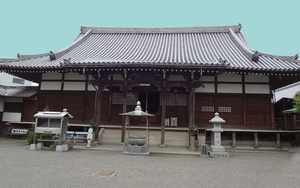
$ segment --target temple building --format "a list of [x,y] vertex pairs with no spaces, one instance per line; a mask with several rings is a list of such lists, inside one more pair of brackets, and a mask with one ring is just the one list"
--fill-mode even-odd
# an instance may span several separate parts
[[[32,104],[25,107],[25,111],[31,112],[22,117],[22,121],[32,121],[32,116],[34,112],[46,109],[56,111],[67,108],[74,118],[72,123],[83,124],[90,124],[100,127],[113,127],[123,130],[125,121],[119,114],[134,109],[137,99],[141,102],[143,110],[156,115],[149,119],[151,128],[161,132],[159,142],[164,145],[166,131],[174,129],[185,131],[190,138],[193,129],[206,128],[210,126],[208,122],[213,116],[214,112],[218,112],[226,121],[225,128],[251,129],[276,129],[277,127],[273,104],[273,90],[300,80],[300,62],[297,55],[293,56],[280,56],[263,53],[249,48],[241,30],[241,24],[233,26],[174,28],[118,28],[82,27],[76,39],[65,49],[42,54],[30,55],[24,55],[18,54],[17,60],[0,63],[0,70],[39,83],[39,91],[32,99]],[[131,122],[137,127],[144,122],[138,119]],[[124,139],[124,130],[120,138]]]

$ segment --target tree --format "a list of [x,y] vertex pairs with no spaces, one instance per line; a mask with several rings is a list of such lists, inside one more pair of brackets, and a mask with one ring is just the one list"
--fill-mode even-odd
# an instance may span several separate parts
[[296,112],[300,112],[300,92],[297,92],[293,99],[294,107],[296,111]]

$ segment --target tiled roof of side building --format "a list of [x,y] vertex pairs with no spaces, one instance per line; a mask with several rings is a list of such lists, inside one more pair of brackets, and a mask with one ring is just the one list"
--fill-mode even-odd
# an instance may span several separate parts
[[145,66],[159,66],[206,67],[222,66],[228,69],[241,70],[266,71],[296,71],[300,70],[300,65],[298,60],[298,56],[279,56],[271,55],[255,51],[249,48],[241,31],[241,25],[234,26],[212,27],[169,28],[116,28],[94,27],[81,27],[81,32],[73,43],[68,47],[57,52],[37,55],[19,55],[18,60],[1,64],[0,69],[9,69],[20,68],[24,69],[49,68],[100,66],[128,66],[132,65]]
[[0,58],[0,63],[12,62],[17,60],[18,59],[8,58]]

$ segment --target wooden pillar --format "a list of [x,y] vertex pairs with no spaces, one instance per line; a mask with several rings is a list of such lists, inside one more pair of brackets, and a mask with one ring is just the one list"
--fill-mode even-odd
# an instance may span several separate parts
[[195,105],[195,97],[193,85],[194,76],[194,72],[191,72],[191,75],[189,87],[188,106],[188,115],[189,113],[188,120],[188,125],[189,141],[189,147],[190,147],[192,143],[191,142],[191,138],[192,130],[194,125],[194,121]]
[[161,93],[161,146],[164,146],[165,144],[165,126],[166,110],[166,93],[167,92],[163,91]]
[[274,105],[274,103],[272,103],[276,100],[274,100],[274,96],[272,90],[272,88],[270,83],[269,81],[270,93],[270,102],[269,100],[270,104],[270,120],[271,128],[274,129],[276,128],[275,121]]
[[214,88],[215,90],[213,96],[214,110],[214,112],[217,112],[218,108],[217,110],[217,103],[216,105],[217,100],[216,99],[218,91],[218,78],[216,74],[214,77]]
[[108,94],[108,110],[107,108],[108,112],[107,117],[108,115],[107,119],[107,123],[110,124],[111,124],[112,118],[112,101],[113,91],[112,93],[111,89],[109,89]]
[[236,147],[236,132],[232,132],[232,147]]
[[292,121],[293,127],[291,128],[295,129],[297,125],[296,120],[297,122],[297,118],[296,113],[292,113],[293,123]]
[[96,127],[100,125],[101,123],[101,106],[102,94],[103,86],[98,82],[96,86],[95,96],[95,100],[94,113],[95,125]]
[[87,74],[85,74],[85,84],[84,99],[84,105],[83,109],[84,107],[83,117],[82,121],[85,123],[86,123],[90,122],[88,120],[88,92],[89,78]]
[[[127,112],[127,95],[128,91],[127,74],[127,70],[125,69],[123,73],[124,82],[123,89],[123,103],[122,110],[123,108],[122,112],[124,113]],[[122,125],[121,136],[121,142],[124,143],[125,139],[125,130],[126,118],[124,115],[122,121],[123,121]]]
[[245,74],[242,74],[242,111],[243,109],[242,114],[242,127],[245,128],[247,127],[247,97],[245,89]]
[[[61,94],[60,92],[61,100],[62,101],[64,101],[64,88],[65,76],[65,72],[63,72],[62,75],[61,86],[60,90]],[[64,102],[62,102],[60,107],[61,107],[60,111],[62,111],[63,108],[67,108],[66,107]]]
[[258,134],[256,131],[254,134],[254,146],[255,148],[258,147],[259,143],[258,144],[259,140],[258,138]]
[[281,138],[280,135],[281,137],[280,133],[276,133],[276,146],[279,147],[281,146]]
[[161,146],[165,146],[165,126],[166,110],[167,101],[166,90],[166,73],[167,72],[163,71],[163,76],[162,76],[163,78],[162,83],[160,96],[161,102]]

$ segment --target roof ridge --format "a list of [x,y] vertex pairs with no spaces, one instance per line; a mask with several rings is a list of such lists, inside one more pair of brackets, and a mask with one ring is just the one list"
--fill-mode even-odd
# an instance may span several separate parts
[[229,28],[231,36],[231,37],[238,46],[244,53],[247,57],[254,61],[255,61],[256,58],[259,58],[259,56],[267,56],[273,58],[275,58],[286,61],[291,61],[296,62],[294,61],[298,59],[298,54],[297,54],[293,56],[281,56],[265,53],[255,50],[250,49],[245,42],[240,39],[235,32],[230,29]]
[[92,27],[86,26],[81,26],[81,33],[86,33],[87,31],[92,30],[92,33],[96,34],[99,33],[197,33],[218,32],[229,32],[229,29],[231,29],[235,32],[240,32],[241,28],[241,24],[237,25],[225,26],[212,26],[192,27],[96,27],[90,26]]
[[17,60],[18,59],[12,58],[0,58],[0,63],[12,62]]
[[80,33],[79,35],[70,45],[65,48],[62,49],[55,52],[54,53],[57,59],[61,57],[65,54],[71,50],[87,38],[87,36],[89,36],[90,35],[92,30],[90,29],[91,30],[87,30],[87,32],[82,35]]
[[39,58],[47,56],[49,56],[50,53],[48,52],[49,53],[34,54],[19,54],[18,52],[17,57],[17,59],[14,59],[18,61],[19,60],[27,60]]
[[299,58],[298,54],[296,54],[292,56],[282,56],[270,54],[262,52],[259,52],[258,50],[259,55],[267,56],[273,58],[278,58],[276,59],[291,61],[296,62],[297,59],[298,61],[298,56]]
[[50,51],[46,53],[36,54],[17,54],[17,59],[14,60],[18,61],[23,60],[27,60],[41,58],[46,56],[50,56],[49,57],[53,54],[57,57],[55,58],[57,59],[62,56],[67,52],[69,51],[77,45],[85,38],[90,34],[90,30],[89,32],[87,32],[83,35],[80,36],[80,33],[73,42],[68,46],[67,47],[57,51],[56,52]]
[[232,29],[229,29],[230,36],[233,41],[242,52],[245,55],[251,60],[253,59],[253,57],[256,53],[249,48],[246,43],[241,40]]

